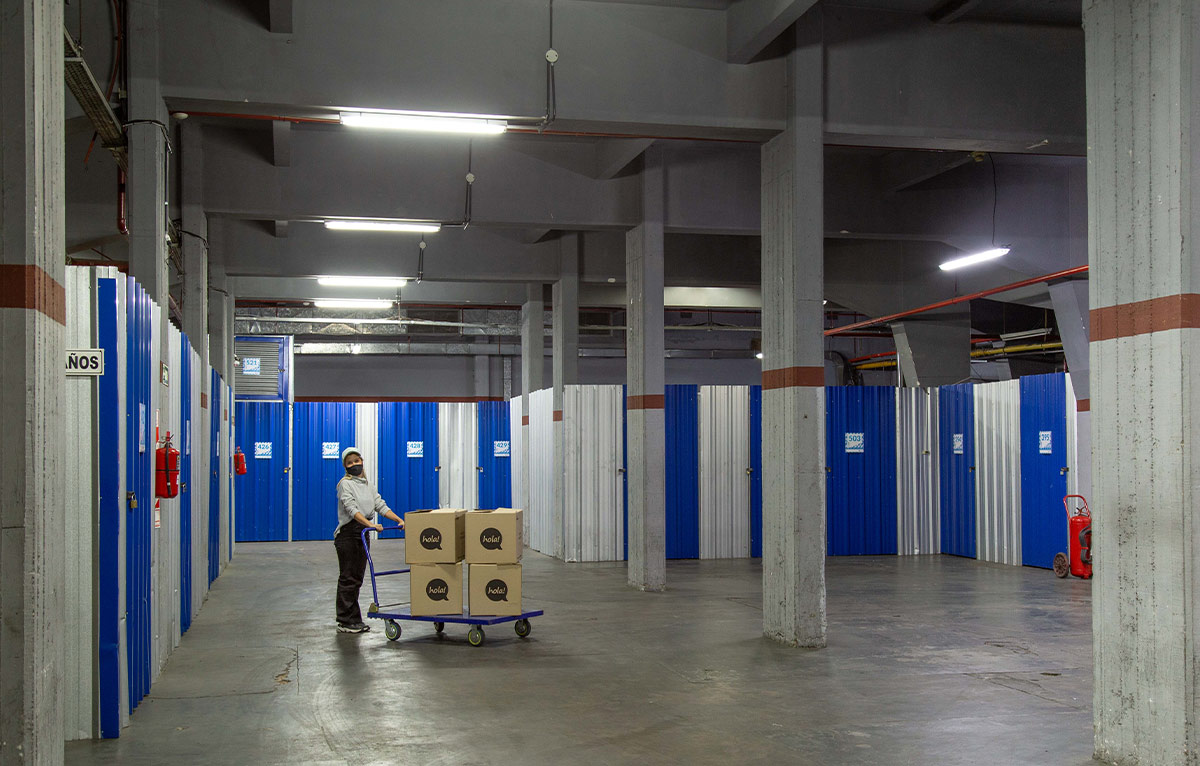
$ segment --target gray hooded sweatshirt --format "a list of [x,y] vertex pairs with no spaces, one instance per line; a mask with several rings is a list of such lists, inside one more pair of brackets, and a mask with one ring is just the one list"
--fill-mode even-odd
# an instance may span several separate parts
[[379,494],[369,483],[365,477],[356,477],[348,474],[339,481],[337,486],[338,508],[338,525],[334,536],[348,523],[354,523],[354,513],[359,512],[369,521],[374,521],[376,513],[391,510]]

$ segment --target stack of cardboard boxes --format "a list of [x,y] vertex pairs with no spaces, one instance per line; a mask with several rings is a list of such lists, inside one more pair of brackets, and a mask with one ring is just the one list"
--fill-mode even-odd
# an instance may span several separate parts
[[470,511],[451,509],[426,510],[406,513],[406,559],[410,567],[411,613],[415,616],[463,614],[463,558],[469,568],[469,614],[476,616],[509,616],[522,614],[522,584],[523,522],[521,509],[505,509]]

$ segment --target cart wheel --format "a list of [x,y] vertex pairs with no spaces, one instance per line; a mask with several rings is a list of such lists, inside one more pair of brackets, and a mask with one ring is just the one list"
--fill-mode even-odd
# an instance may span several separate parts
[[1065,553],[1060,552],[1055,555],[1053,562],[1053,570],[1056,576],[1060,578],[1066,578],[1070,572],[1070,567],[1068,558]]
[[484,633],[481,627],[475,626],[470,629],[467,635],[467,640],[470,645],[478,647],[484,642]]
[[440,634],[444,631],[445,627],[445,623],[441,622],[434,622],[433,625],[436,633]]
[[515,622],[514,627],[516,635],[521,638],[525,638],[529,636],[531,632],[531,626],[528,619],[521,619]]
[[388,640],[395,641],[399,639],[401,635],[401,626],[394,620],[389,619],[385,621],[385,635]]

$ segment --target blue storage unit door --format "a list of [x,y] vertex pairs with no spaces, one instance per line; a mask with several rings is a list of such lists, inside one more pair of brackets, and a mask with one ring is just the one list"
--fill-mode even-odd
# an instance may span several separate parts
[[684,559],[699,558],[699,450],[698,385],[670,385],[665,387],[665,439],[666,555],[666,559]]
[[939,387],[939,476],[941,549],[942,553],[974,558],[976,554],[976,498],[974,394],[972,384],[964,383]]
[[341,450],[355,445],[355,404],[346,402],[299,402],[293,405],[293,495],[292,540],[332,540],[338,521],[336,490],[337,484],[346,474],[341,461]]
[[132,278],[127,280],[126,454],[126,489],[131,494],[127,503],[126,544],[127,662],[130,710],[134,710],[151,687],[152,623],[150,609],[151,575],[151,548],[154,498],[152,489],[154,444],[152,431],[153,415],[151,408],[152,362],[152,304],[147,292]]
[[897,553],[896,442],[895,391],[890,387],[826,387],[827,474],[826,478],[827,526],[827,549],[829,555],[876,555]]
[[762,554],[763,503],[762,488],[762,387],[758,385],[750,386],[749,397],[750,414],[749,418],[750,458],[750,467],[752,472],[750,478],[750,512],[751,558],[761,558]]
[[[628,407],[622,407],[622,456],[623,460],[622,473],[623,517],[622,527],[623,533],[623,559],[628,561],[628,529],[629,525],[628,506]],[[627,386],[622,385],[622,398],[624,402],[627,398]]]
[[288,537],[288,452],[289,442],[288,403],[282,402],[237,401],[235,407],[236,444],[246,456],[247,474],[234,477],[238,483],[236,494],[236,542],[286,541]]
[[118,324],[117,281],[105,278],[97,281],[97,337],[106,358],[113,361],[98,381],[98,466],[99,510],[97,547],[98,557],[97,586],[98,691],[100,735],[104,738],[117,738],[120,728],[120,664],[119,647],[122,616],[119,611],[120,578],[119,567],[121,514],[125,512],[125,501],[120,495],[120,413],[119,372],[115,363],[118,358]]
[[1051,569],[1055,553],[1067,551],[1068,525],[1062,500],[1067,491],[1065,376],[1061,373],[1020,377],[1021,524],[1023,564]]
[[[379,407],[379,491],[387,505],[401,515],[411,510],[439,508],[438,465],[439,448],[438,435],[437,404],[428,402],[380,402]],[[399,537],[397,532],[388,530],[380,537]]]
[[192,364],[190,343],[186,334],[181,334],[180,413],[181,433],[177,435],[177,448],[180,452],[179,502],[180,514],[180,575],[181,632],[186,632],[190,627],[192,609],[191,584],[192,558],[192,490],[191,485],[192,402],[191,379]]
[[209,415],[210,421],[210,479],[208,541],[208,580],[210,585],[220,573],[220,479],[221,463],[218,455],[222,452],[220,442],[220,425],[222,421],[223,401],[221,393],[224,384],[214,369],[210,375]]
[[480,473],[478,479],[478,506],[482,509],[491,509],[511,506],[511,457],[510,412],[508,402],[480,402],[477,406],[477,425]]

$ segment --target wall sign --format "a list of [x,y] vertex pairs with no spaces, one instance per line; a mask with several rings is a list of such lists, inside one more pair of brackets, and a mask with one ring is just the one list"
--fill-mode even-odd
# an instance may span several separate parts
[[960,433],[956,433],[952,435],[952,442],[953,454],[960,455],[964,454],[964,434]]
[[139,453],[145,453],[146,449],[147,421],[146,414],[146,406],[143,402],[138,404],[138,437]]
[[498,440],[493,442],[493,456],[497,458],[509,458],[511,450],[510,441],[500,441]]
[[1039,454],[1052,454],[1053,450],[1052,439],[1052,431],[1039,431]]
[[273,456],[273,442],[255,442],[254,447],[254,455],[255,459],[271,459]]
[[407,441],[407,458],[423,458],[423,441]]
[[67,351],[66,366],[66,375],[71,376],[98,376],[104,374],[104,349],[71,349]]
[[865,433],[854,433],[848,432],[844,434],[845,442],[845,453],[852,454],[863,453],[865,445]]
[[322,459],[338,459],[340,452],[340,442],[322,442]]
[[160,381],[163,386],[169,386],[169,366],[164,362],[160,362]]
[[242,359],[242,371],[243,375],[248,375],[261,376],[261,358],[255,357],[247,357]]

